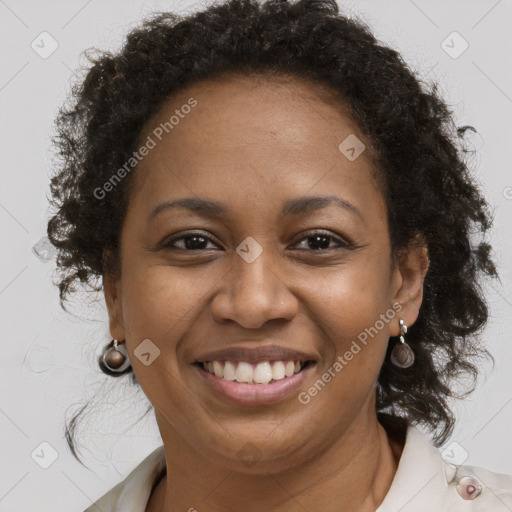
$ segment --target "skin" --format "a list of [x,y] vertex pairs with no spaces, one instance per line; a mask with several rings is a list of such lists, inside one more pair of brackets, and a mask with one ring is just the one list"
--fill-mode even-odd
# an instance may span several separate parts
[[[391,261],[386,206],[366,151],[352,162],[337,147],[350,133],[371,146],[328,89],[297,78],[284,80],[227,76],[222,79],[193,84],[166,101],[141,133],[141,141],[193,96],[198,103],[138,165],[120,238],[121,262],[117,272],[103,275],[112,337],[125,341],[137,379],[154,407],[166,454],[168,472],[152,494],[147,510],[163,512],[197,510],[201,512],[259,511],[296,512],[307,510],[371,512],[377,508],[389,490],[403,447],[385,431],[376,416],[376,383],[390,337],[399,335],[399,317],[410,327],[417,320],[428,263],[426,246],[411,246],[395,261]],[[403,307],[307,405],[300,404],[297,395],[266,407],[233,405],[214,395],[198,378],[192,363],[201,352],[237,345],[279,344],[316,355],[317,365],[299,391],[306,391],[347,351],[356,337],[396,303]],[[307,195],[337,195],[358,208],[362,217],[334,205],[296,215],[279,215],[283,202]],[[225,203],[230,213],[210,217],[178,208],[166,209],[148,222],[148,215],[159,203],[185,197],[207,198]],[[210,238],[187,250],[183,239],[175,241],[176,248],[156,249],[160,242],[187,231]],[[149,339],[160,349],[160,356],[146,367],[133,352],[144,339]],[[260,257],[248,264],[235,250],[250,235],[263,248]],[[260,458],[255,465],[246,465],[237,453],[249,442]],[[322,253],[311,243],[317,229],[329,231]],[[353,244],[355,248],[338,247],[342,242]]]

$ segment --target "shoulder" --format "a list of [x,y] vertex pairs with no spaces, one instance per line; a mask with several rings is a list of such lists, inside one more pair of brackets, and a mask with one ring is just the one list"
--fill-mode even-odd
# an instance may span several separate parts
[[409,425],[407,429],[405,443],[399,462],[398,468],[390,488],[384,500],[376,512],[426,512],[465,511],[477,512],[481,511],[506,512],[512,511],[512,476],[493,472],[476,466],[464,465],[455,466],[445,461],[439,448],[432,441],[428,435],[416,427]]
[[130,472],[126,478],[120,482],[109,491],[88,507],[84,512],[96,512],[100,510],[103,512],[145,512],[146,508],[148,502],[153,488],[166,469],[166,462],[163,444],[152,452]]

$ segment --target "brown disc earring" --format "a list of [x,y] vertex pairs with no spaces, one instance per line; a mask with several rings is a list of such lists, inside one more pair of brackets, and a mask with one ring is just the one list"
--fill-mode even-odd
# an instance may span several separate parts
[[99,358],[99,365],[101,370],[109,375],[115,376],[119,376],[130,371],[131,365],[125,345],[117,340],[113,339],[110,344],[106,346]]
[[413,365],[415,358],[414,353],[409,345],[404,341],[404,336],[407,332],[407,327],[404,323],[402,319],[399,319],[400,329],[400,340],[394,347],[391,353],[390,359],[393,364],[398,367],[403,368],[407,368]]

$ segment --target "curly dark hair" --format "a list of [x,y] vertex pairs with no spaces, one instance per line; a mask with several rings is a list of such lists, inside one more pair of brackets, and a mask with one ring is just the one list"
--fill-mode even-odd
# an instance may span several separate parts
[[[340,98],[372,146],[388,211],[389,234],[393,258],[420,233],[428,246],[430,266],[425,278],[423,301],[418,318],[407,334],[416,356],[414,367],[400,370],[388,362],[394,343],[390,343],[378,380],[377,412],[413,424],[424,423],[439,446],[448,439],[456,421],[447,399],[464,397],[474,390],[479,370],[472,358],[493,358],[476,334],[485,326],[489,312],[479,281],[485,276],[499,277],[484,235],[493,223],[488,204],[469,172],[464,153],[469,153],[463,139],[469,126],[455,127],[450,109],[438,93],[438,83],[421,81],[395,50],[379,43],[363,20],[342,15],[335,0],[267,0],[229,0],[183,17],[169,12],[155,12],[129,33],[119,53],[102,52],[96,57],[87,56],[92,65],[84,78],[72,87],[71,105],[62,106],[56,119],[57,134],[52,141],[58,149],[58,168],[51,179],[51,203],[56,209],[48,224],[48,237],[57,250],[60,306],[80,284],[98,292],[102,290],[101,275],[117,264],[121,225],[126,211],[133,172],[100,201],[94,194],[134,153],[144,126],[169,96],[198,81],[236,72],[243,75],[272,73],[276,76],[307,79],[329,86]],[[459,378],[471,376],[473,384],[463,395],[454,391]],[[66,437],[75,457],[73,434],[77,416],[66,427]],[[112,261],[104,257],[105,250],[116,257]]]

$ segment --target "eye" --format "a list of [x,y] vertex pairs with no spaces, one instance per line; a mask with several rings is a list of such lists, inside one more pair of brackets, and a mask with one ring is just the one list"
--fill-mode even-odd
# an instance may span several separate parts
[[[351,245],[340,238],[333,235],[328,232],[324,231],[317,231],[311,233],[307,236],[300,239],[297,243],[305,241],[308,241],[306,245],[306,249],[310,249],[315,251],[319,251],[332,250],[342,248],[347,248]],[[338,247],[329,247],[331,240],[337,241]]]
[[[339,237],[337,237],[326,231],[314,231],[297,241],[294,245],[306,242],[306,247],[299,248],[299,250],[311,250],[317,252],[351,247],[351,245]],[[210,243],[218,247],[218,245],[209,237],[200,233],[191,233],[173,238],[161,244],[161,248],[187,251],[210,250],[207,246]],[[329,247],[334,239],[337,243],[337,247]],[[180,241],[181,246],[177,245]]]
[[[211,238],[208,237],[199,233],[192,233],[171,239],[161,245],[161,248],[165,248],[183,250],[187,251],[188,250],[208,250],[204,246],[208,244],[208,242],[212,242]],[[177,246],[176,243],[183,240],[184,242],[181,247]]]

